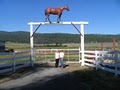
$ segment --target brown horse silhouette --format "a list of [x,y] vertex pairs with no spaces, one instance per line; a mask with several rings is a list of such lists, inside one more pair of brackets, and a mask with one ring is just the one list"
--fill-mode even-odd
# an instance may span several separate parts
[[49,14],[58,15],[57,22],[59,23],[60,20],[61,22],[61,17],[63,10],[65,10],[69,11],[69,9],[67,5],[65,6],[64,6],[57,8],[49,8],[45,9],[45,13],[46,19],[47,22],[47,18],[51,24],[50,18],[49,20],[49,15],[51,15]]

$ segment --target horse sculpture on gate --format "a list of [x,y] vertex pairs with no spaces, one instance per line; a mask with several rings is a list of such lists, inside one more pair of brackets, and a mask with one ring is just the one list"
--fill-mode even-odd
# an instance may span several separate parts
[[69,11],[69,9],[67,5],[65,6],[64,6],[57,8],[49,8],[45,9],[45,13],[46,19],[47,22],[47,18],[51,24],[51,22],[49,18],[50,14],[57,15],[58,15],[57,22],[58,24],[60,20],[61,22],[61,17],[63,10],[65,10]]

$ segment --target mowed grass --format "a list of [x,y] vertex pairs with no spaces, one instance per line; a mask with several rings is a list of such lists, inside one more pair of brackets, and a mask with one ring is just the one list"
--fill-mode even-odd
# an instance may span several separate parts
[[[44,47],[43,48],[44,44],[34,44],[35,48],[38,49],[57,49],[55,48],[60,49],[68,49],[79,48],[80,47],[80,43],[68,43],[66,44],[61,44],[64,46],[56,47]],[[6,49],[22,50],[30,50],[30,44],[28,43],[29,44],[25,43],[15,43],[7,42],[5,45]],[[85,50],[101,50],[101,43],[85,43]],[[113,49],[113,42],[104,42],[103,44],[104,50],[108,50]],[[120,50],[120,46],[117,42],[116,45],[116,50]],[[49,45],[51,45],[50,43]]]
[[[80,47],[80,43],[69,43],[65,44],[61,44],[64,46],[58,47],[42,47],[45,45],[41,44],[34,44],[35,47],[33,48],[38,49],[78,49]],[[14,49],[16,51],[25,51],[28,50],[26,51],[30,50],[30,44],[22,43],[13,43],[9,42],[7,43],[6,44],[6,50],[10,49]],[[35,57],[36,61],[46,60],[47,61],[51,60],[52,62],[54,59],[54,53],[50,54],[42,54],[39,53],[35,54]],[[101,43],[85,43],[85,50],[101,50]],[[79,59],[79,54],[69,54],[68,56],[68,53],[65,53],[65,57],[64,60],[67,61],[78,61]],[[105,42],[104,45],[104,50],[111,50],[112,48],[113,43],[111,42]],[[120,50],[120,45],[118,44],[116,44],[116,49],[119,50]],[[65,46],[67,47],[62,47]]]
[[6,50],[13,49],[16,51],[25,51],[30,50],[30,44],[24,43],[13,43],[9,42],[5,44],[5,48]]

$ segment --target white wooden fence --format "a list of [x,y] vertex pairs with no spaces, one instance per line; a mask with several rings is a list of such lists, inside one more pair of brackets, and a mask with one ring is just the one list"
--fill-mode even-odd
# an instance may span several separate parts
[[97,69],[100,69],[114,73],[115,73],[116,77],[119,73],[120,75],[120,51],[85,51],[84,54],[85,52],[84,57],[85,55],[85,59],[84,62],[85,60],[85,65],[89,66],[94,67]]
[[[84,51],[84,64],[87,66],[95,67],[97,69],[95,70],[100,69],[114,73],[116,74],[114,75],[116,75],[120,74],[120,51]],[[0,53],[0,73],[4,73],[12,71],[14,72],[18,69],[29,66],[33,65],[32,64],[30,56],[30,51],[25,51],[27,52],[16,52],[4,53]],[[72,51],[78,52],[76,53],[73,54],[77,54],[79,58],[78,59],[77,63],[80,63],[78,62],[82,60],[80,59],[81,57],[81,50],[79,53],[79,49],[76,49]],[[67,51],[68,55],[68,57],[67,55],[69,61],[69,56],[70,52],[68,52],[69,51],[71,51],[73,50],[71,48],[71,50],[66,49],[68,50]],[[51,50],[51,52],[56,50],[54,49],[55,50]],[[47,58],[46,56],[45,58]],[[40,50],[39,51],[40,53]]]
[[18,69],[32,65],[31,64],[31,63],[30,59],[31,61],[30,56],[30,51],[27,51],[23,52],[8,52],[0,53],[0,72],[1,74],[4,73],[13,71],[14,72]]
[[79,63],[79,59],[81,56],[79,54],[79,49],[36,49],[35,52],[35,61],[39,61],[46,62],[54,63],[55,59],[54,61],[54,55],[56,50],[63,50],[65,54],[64,59],[65,62],[68,63]]
[[[95,50],[97,51],[84,51],[84,65],[94,67],[97,69],[95,70],[100,69],[114,73],[116,74],[114,75],[120,74],[120,51],[99,51]],[[66,63],[81,63],[82,61],[81,54],[82,52],[78,50],[80,49],[61,49],[64,50],[65,54]],[[53,54],[54,57],[54,53],[56,49],[37,49],[35,53],[38,55],[36,56],[38,56],[42,55],[43,57],[44,58],[38,57],[38,58],[43,61],[51,61],[48,59],[50,59],[49,55],[50,55],[49,53]],[[73,60],[73,57],[77,58],[75,59],[77,60]],[[53,59],[55,58],[53,57],[52,57]],[[43,54],[40,53],[42,52]],[[44,54],[43,52],[44,50]],[[78,55],[80,56],[77,56]],[[75,57],[76,56],[78,57]]]

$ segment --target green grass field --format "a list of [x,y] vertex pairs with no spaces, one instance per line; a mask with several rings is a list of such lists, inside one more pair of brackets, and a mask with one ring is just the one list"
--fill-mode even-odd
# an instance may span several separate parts
[[[49,47],[45,44],[46,45],[42,44],[34,44],[35,48],[38,49],[57,49],[55,48],[60,49],[70,49],[79,48],[80,47],[80,43],[69,43],[65,44],[61,44],[63,45],[58,47],[52,46],[54,47]],[[9,49],[13,49],[17,51],[17,50],[21,50],[24,51],[22,50],[26,51],[24,50],[30,50],[30,44],[22,43],[15,43],[7,42],[5,45],[6,50]],[[85,43],[85,50],[100,50],[101,48],[101,43]],[[104,42],[104,50],[109,50],[113,48],[113,43],[111,42]],[[116,50],[120,50],[120,45],[116,43]],[[53,44],[49,44],[49,46],[51,45],[55,45]]]
[[[35,56],[35,60],[38,61],[54,61],[54,52],[50,53],[36,53]],[[79,59],[79,53],[73,53],[75,52],[71,53],[67,54],[69,53],[65,53],[64,61],[78,61]],[[72,51],[71,50],[71,52],[72,52]]]
[[[80,43],[69,43],[67,44],[62,44],[62,46],[58,46],[57,48],[54,44],[48,44],[50,45],[44,44],[34,44],[34,48],[37,49],[78,49],[80,47]],[[22,43],[14,43],[8,42],[5,44],[5,48],[6,50],[10,49],[14,49],[16,51],[26,51],[30,50],[30,44]],[[50,61],[48,60],[53,61],[54,59],[54,53],[35,53],[35,57],[36,61],[40,61],[43,60]],[[101,43],[85,43],[85,50],[101,50]],[[69,56],[67,51],[65,54],[65,56],[64,60],[67,61],[78,61],[79,59],[79,54],[69,53]],[[104,50],[111,50],[112,48],[113,43],[105,42],[104,45]],[[120,50],[120,48],[119,44],[116,44],[116,50]]]

